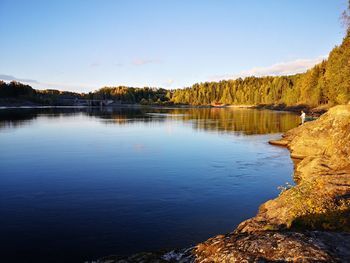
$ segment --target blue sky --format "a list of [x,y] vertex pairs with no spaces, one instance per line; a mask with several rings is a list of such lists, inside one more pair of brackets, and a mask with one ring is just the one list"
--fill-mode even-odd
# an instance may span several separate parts
[[57,89],[88,92],[104,86],[154,86],[168,88],[179,88],[203,81],[224,79],[250,75],[271,75],[290,74],[303,71],[323,59],[335,45],[340,44],[345,32],[340,23],[340,15],[347,5],[347,0],[200,0],[150,0],[146,1],[126,0],[54,0],[50,1],[28,0],[0,0],[0,79],[9,80],[13,79],[28,83],[35,88],[53,88]]

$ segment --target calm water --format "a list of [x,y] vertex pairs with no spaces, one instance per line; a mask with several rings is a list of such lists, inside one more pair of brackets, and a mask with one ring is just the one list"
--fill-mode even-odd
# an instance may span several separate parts
[[0,252],[1,262],[82,262],[111,254],[127,254],[135,252],[165,248],[186,247],[218,234],[232,231],[239,222],[253,216],[261,203],[278,195],[277,187],[291,181],[292,166],[287,149],[267,145],[267,140],[279,137],[280,133],[296,126],[299,118],[290,113],[241,109],[118,109],[111,110],[65,109],[24,109],[18,110],[0,109]]

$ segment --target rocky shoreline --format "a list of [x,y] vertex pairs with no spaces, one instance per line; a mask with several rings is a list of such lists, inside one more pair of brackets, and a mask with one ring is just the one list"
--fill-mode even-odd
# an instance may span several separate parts
[[99,263],[156,262],[350,262],[350,105],[341,105],[332,108],[318,119],[288,131],[280,140],[269,142],[275,145],[288,147],[295,162],[294,175],[296,187],[285,186],[278,197],[261,205],[256,216],[243,222],[231,233],[224,235],[219,235],[188,249],[155,253],[142,253],[127,257],[120,257],[112,256],[98,260]]

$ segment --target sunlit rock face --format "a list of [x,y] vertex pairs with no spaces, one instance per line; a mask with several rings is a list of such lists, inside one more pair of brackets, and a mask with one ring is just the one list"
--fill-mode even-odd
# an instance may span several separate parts
[[292,155],[296,155],[318,157],[327,157],[331,159],[328,162],[331,169],[339,169],[346,168],[350,163],[350,105],[341,105],[331,108],[326,114],[322,115],[317,121],[307,123],[286,133],[284,140],[290,141],[288,145]]
[[197,262],[273,262],[277,261],[288,262],[350,262],[350,121],[350,105],[343,105],[332,108],[325,114],[315,121],[309,122],[287,132],[281,140],[270,143],[281,146],[287,146],[290,150],[292,158],[296,156],[294,175],[297,185],[291,188],[285,186],[280,196],[261,205],[256,216],[241,223],[233,233],[225,236],[218,236],[198,245],[194,251]]

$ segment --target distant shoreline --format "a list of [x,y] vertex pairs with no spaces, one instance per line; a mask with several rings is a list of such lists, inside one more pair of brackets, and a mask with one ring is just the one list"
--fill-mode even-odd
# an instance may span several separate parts
[[[248,105],[222,105],[218,106],[208,105],[195,105],[177,104],[161,105],[153,104],[145,105],[137,103],[133,104],[118,104],[114,103],[106,106],[102,106],[102,108],[148,108],[146,107],[165,109],[192,109],[205,108],[209,109],[232,108],[240,108],[251,109],[266,110],[281,111],[294,112],[298,112],[305,111],[308,115],[317,117],[328,111],[329,107],[328,105],[321,106],[317,107],[313,107],[306,105],[297,105],[287,106],[283,104],[270,104]],[[43,108],[101,108],[101,106],[72,105],[48,105],[36,103],[29,101],[0,101],[0,109],[20,109]]]

